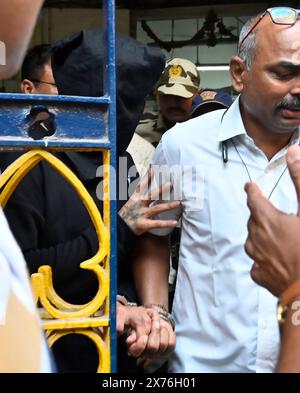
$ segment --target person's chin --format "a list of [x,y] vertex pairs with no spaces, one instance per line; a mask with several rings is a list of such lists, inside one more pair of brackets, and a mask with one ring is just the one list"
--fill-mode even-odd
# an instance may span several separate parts
[[295,131],[300,125],[300,118],[290,118],[280,117],[278,120],[278,117],[276,123],[273,123],[274,127],[272,128],[277,131],[275,132],[281,134],[287,133],[291,133]]
[[188,119],[187,118],[185,115],[180,114],[176,115],[178,114],[173,114],[169,116],[168,115],[168,119],[167,117],[168,122],[173,123],[174,123],[174,124],[179,122],[179,123],[184,121]]
[[300,111],[293,111],[281,108],[276,110],[272,119],[270,119],[272,124],[273,124],[274,129],[280,130],[279,133],[293,132],[295,128],[299,127],[300,125]]

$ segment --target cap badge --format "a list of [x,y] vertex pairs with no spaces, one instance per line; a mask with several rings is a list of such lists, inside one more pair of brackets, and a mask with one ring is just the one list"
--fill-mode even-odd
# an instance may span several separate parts
[[200,96],[203,100],[203,101],[210,100],[214,100],[217,94],[217,92],[213,91],[205,91],[201,93]]
[[180,77],[182,74],[183,70],[181,66],[179,65],[172,65],[169,70],[169,78],[173,78]]

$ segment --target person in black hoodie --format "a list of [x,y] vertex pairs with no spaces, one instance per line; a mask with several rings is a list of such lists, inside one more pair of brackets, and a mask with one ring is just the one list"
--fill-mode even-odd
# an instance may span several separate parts
[[[98,246],[97,235],[85,208],[77,194],[67,182],[47,162],[40,162],[20,184],[7,205],[5,212],[13,232],[23,252],[31,274],[36,272],[39,266],[47,264],[52,267],[54,286],[59,295],[68,302],[82,304],[92,299],[96,293],[98,283],[93,273],[81,270],[79,264],[96,253]],[[164,57],[158,49],[149,47],[130,38],[118,35],[116,44],[117,68],[117,157],[127,157],[129,169],[133,164],[132,158],[125,152],[144,107],[145,98],[164,69]],[[103,94],[101,69],[103,65],[104,49],[102,45],[103,33],[95,30],[85,30],[66,38],[54,45],[52,57],[52,67],[59,94],[89,96],[99,96]],[[55,344],[53,350],[59,372],[92,372],[97,370],[98,356],[93,344],[86,337],[69,335]],[[97,152],[61,152],[54,154],[59,158],[79,177],[102,211],[101,201],[97,200],[96,189],[101,179],[95,175],[103,157]],[[118,247],[118,287],[128,300],[136,301],[134,288],[131,280],[129,250]],[[2,153],[0,159],[0,167],[3,171],[18,155],[14,153]],[[120,218],[120,224],[118,230],[120,238],[127,238],[131,236],[129,229]]]

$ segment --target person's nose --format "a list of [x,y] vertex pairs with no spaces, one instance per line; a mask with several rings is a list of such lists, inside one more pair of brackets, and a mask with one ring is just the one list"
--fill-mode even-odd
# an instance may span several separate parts
[[300,74],[293,82],[292,89],[291,87],[290,93],[292,96],[296,96],[300,97]]

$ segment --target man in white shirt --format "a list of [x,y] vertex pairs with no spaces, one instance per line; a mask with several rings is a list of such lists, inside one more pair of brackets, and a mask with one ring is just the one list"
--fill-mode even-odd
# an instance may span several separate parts
[[[178,125],[164,135],[154,155],[153,162],[161,170],[163,165],[170,170],[175,196],[182,195],[182,209],[177,211],[177,216],[182,215],[182,232],[178,275],[173,310],[176,327],[177,342],[175,352],[170,361],[169,370],[173,372],[273,372],[277,359],[279,334],[275,312],[276,298],[267,291],[254,283],[249,274],[252,262],[243,249],[247,234],[247,220],[249,216],[244,189],[244,183],[255,181],[265,195],[275,206],[288,213],[297,212],[296,194],[286,166],[285,155],[288,145],[299,144],[300,104],[300,66],[297,42],[300,32],[299,11],[286,7],[277,7],[266,12],[248,22],[241,32],[238,55],[231,60],[230,69],[234,87],[241,95],[227,111],[219,110]],[[155,232],[159,236],[149,235],[139,246],[141,251],[135,262],[136,285],[142,304],[159,304],[164,307],[168,307],[168,244],[167,231]],[[174,213],[167,218],[177,217]]]

